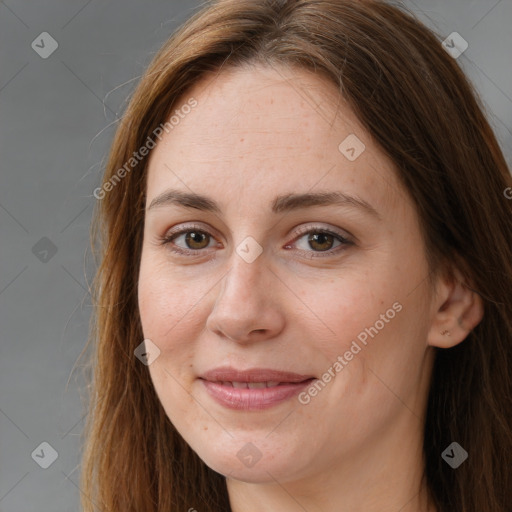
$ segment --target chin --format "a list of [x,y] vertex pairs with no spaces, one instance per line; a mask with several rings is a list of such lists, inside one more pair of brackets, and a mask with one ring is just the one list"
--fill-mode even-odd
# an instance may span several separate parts
[[289,454],[273,446],[261,447],[261,443],[256,442],[244,442],[237,441],[224,445],[217,445],[215,451],[211,451],[211,445],[196,452],[207,466],[226,477],[249,483],[275,483],[276,480],[282,482],[300,477],[299,473],[301,465],[296,456],[297,451],[292,450]]
[[280,471],[276,471],[276,468],[271,465],[263,464],[261,461],[252,468],[244,467],[240,464],[226,461],[220,461],[216,460],[213,464],[208,464],[203,460],[209,467],[227,478],[249,483],[260,484],[273,483],[277,480],[281,482],[283,479]]

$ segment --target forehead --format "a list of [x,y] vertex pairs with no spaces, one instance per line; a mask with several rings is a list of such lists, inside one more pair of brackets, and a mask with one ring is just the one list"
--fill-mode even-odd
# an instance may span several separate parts
[[[332,83],[308,71],[294,68],[247,67],[226,70],[204,77],[185,93],[175,108],[172,130],[165,134],[150,155],[147,186],[148,203],[166,188],[176,188],[206,195],[214,193],[222,206],[224,196],[236,197],[238,203],[270,203],[269,195],[331,189],[362,195],[378,209],[395,200],[400,190],[391,162],[376,145]],[[192,99],[198,103],[192,108],[179,109]]]

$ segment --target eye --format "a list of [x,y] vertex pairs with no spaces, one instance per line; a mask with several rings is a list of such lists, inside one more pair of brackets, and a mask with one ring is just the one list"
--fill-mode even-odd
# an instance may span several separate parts
[[190,255],[197,255],[200,251],[209,247],[211,242],[214,240],[211,234],[196,226],[189,226],[187,227],[167,235],[161,239],[162,245],[169,245],[170,250],[179,254]]
[[[345,249],[349,245],[353,245],[353,242],[341,234],[324,228],[308,226],[300,229],[302,235],[295,239],[294,245],[296,245],[300,251],[311,253],[310,257],[314,257],[323,256],[323,254],[314,254],[317,253],[326,253],[325,256],[334,254],[332,253],[337,253]],[[287,249],[292,248],[292,245],[288,244],[284,247]]]
[[[298,229],[299,235],[292,244],[288,244],[283,248],[288,249],[292,249],[294,245],[298,246],[298,252],[307,253],[309,258],[325,256],[330,256],[343,250],[348,246],[355,244],[353,242],[340,233],[317,226],[303,226]],[[190,256],[198,256],[205,249],[213,247],[216,245],[214,237],[199,226],[188,226],[176,231],[172,232],[160,239],[161,245],[168,245],[171,251],[181,255]]]

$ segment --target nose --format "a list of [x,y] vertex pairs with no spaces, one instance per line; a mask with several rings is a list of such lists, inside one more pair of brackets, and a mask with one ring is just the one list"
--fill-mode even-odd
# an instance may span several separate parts
[[234,251],[230,268],[219,284],[216,300],[206,323],[206,329],[221,337],[242,344],[275,338],[283,330],[285,322],[284,305],[281,301],[282,294],[279,289],[284,287],[266,262],[263,254],[251,263],[246,262]]

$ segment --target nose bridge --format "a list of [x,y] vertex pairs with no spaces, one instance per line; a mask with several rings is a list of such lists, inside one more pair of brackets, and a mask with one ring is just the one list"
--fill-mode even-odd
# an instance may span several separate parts
[[[247,251],[246,243],[242,242],[233,252],[228,273],[225,277],[220,291],[217,298],[217,302],[222,301],[227,301],[233,299],[236,301],[243,300],[244,303],[257,302],[262,290],[260,286],[264,280],[264,274],[269,271],[261,254],[255,258],[246,260],[242,254],[242,256],[238,253],[251,254],[251,247]],[[242,253],[245,249],[246,253]]]
[[[228,263],[229,267],[229,271],[224,280],[221,293],[230,295],[234,293],[248,299],[255,298],[256,293],[250,293],[251,289],[256,292],[258,282],[261,282],[263,275],[268,269],[262,243],[248,233],[257,231],[254,224],[260,221],[252,215],[252,221],[248,221],[237,227],[238,235],[234,237],[233,249]],[[246,212],[245,218],[251,219],[251,215]],[[240,218],[240,209],[237,210]]]
[[[245,259],[237,251],[232,252],[229,271],[223,278],[207,322],[207,326],[209,330],[221,336],[240,342],[246,342],[262,336],[273,337],[281,330],[284,324],[284,318],[283,313],[275,303],[269,300],[271,281],[271,272],[263,255],[258,255],[253,261]],[[245,248],[242,242],[241,249]]]

